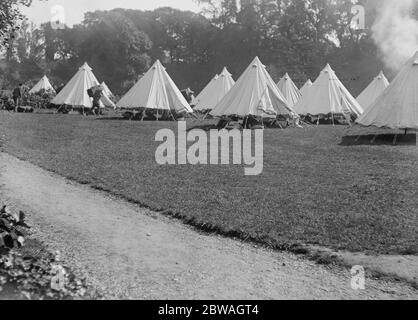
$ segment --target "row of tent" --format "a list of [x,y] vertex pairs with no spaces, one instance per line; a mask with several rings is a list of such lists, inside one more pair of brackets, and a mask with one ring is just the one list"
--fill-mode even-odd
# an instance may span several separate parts
[[[358,123],[368,126],[372,125],[381,127],[418,129],[418,51],[405,65],[390,85],[383,73],[379,74],[357,99],[349,93],[329,64],[324,68],[314,83],[309,81],[299,90],[287,73],[277,85],[273,80],[257,56],[236,82],[226,68],[220,74],[215,76],[192,103],[197,111],[208,111],[214,117],[233,116],[246,116],[275,117],[279,115],[295,117],[299,115],[356,115]],[[152,109],[190,113],[194,112],[158,59],[149,70],[121,99],[116,106],[125,109]],[[52,104],[79,106],[91,109],[92,103],[86,90],[99,84],[91,69],[86,63],[54,99]],[[106,106],[115,106],[106,92],[111,92],[107,87],[102,103]],[[42,79],[40,85],[49,85],[47,79]]]
[[[112,100],[113,94],[106,84],[105,82],[99,83],[93,72],[86,62],[68,83],[55,97],[51,102],[52,103],[58,105],[67,105],[88,108],[92,108],[92,101],[88,94],[88,89],[95,87],[100,86],[104,95],[100,101],[101,107],[110,107],[115,108],[116,106]],[[57,93],[51,84],[47,76],[43,76],[39,82],[28,92],[31,94],[36,94],[42,92],[49,92],[55,94]]]

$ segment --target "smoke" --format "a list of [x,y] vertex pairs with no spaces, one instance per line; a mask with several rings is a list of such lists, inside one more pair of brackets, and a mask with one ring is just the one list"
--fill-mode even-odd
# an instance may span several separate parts
[[373,38],[382,53],[385,64],[394,71],[398,71],[402,66],[418,49],[418,21],[412,17],[413,10],[416,5],[418,0],[385,0],[379,1],[381,6],[378,12],[378,16],[376,21],[372,28]]

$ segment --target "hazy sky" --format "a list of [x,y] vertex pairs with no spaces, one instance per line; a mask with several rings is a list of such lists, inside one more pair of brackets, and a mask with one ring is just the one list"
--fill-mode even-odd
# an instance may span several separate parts
[[30,8],[26,8],[22,11],[28,16],[30,20],[38,24],[43,22],[50,21],[52,16],[51,10],[54,6],[59,5],[63,7],[65,11],[65,20],[66,24],[70,25],[81,22],[85,12],[97,10],[109,10],[115,8],[124,8],[146,10],[150,10],[164,6],[168,6],[184,10],[199,11],[199,8],[195,1],[191,0],[49,0],[45,2],[35,0]]

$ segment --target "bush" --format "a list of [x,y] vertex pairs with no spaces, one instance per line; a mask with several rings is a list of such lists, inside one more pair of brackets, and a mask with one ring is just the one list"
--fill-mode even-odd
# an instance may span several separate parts
[[11,250],[15,248],[19,248],[23,246],[24,242],[24,238],[22,233],[18,228],[28,228],[25,222],[25,215],[22,211],[17,215],[12,214],[10,210],[4,205],[0,211],[0,256],[7,253]]
[[[24,251],[30,251],[27,247],[22,248],[25,242],[22,231],[29,228],[25,221],[25,215],[22,211],[17,214],[12,213],[5,205],[0,211],[0,301],[3,295],[7,299],[13,298],[20,299],[67,299],[77,299],[85,297],[87,291],[87,287],[84,280],[80,280],[73,274],[65,269],[60,263],[59,252],[55,256],[45,251],[41,254],[29,254]],[[29,246],[33,246],[38,250],[43,248],[35,241],[30,239]]]

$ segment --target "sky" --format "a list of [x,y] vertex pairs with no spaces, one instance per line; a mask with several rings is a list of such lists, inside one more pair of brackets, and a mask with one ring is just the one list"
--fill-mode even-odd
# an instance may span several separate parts
[[51,0],[45,1],[35,0],[30,8],[23,8],[23,12],[29,19],[37,24],[50,21],[55,17],[62,14],[56,12],[52,13],[55,6],[61,6],[64,10],[64,15],[65,23],[71,26],[82,21],[85,12],[97,10],[110,10],[116,8],[123,8],[145,10],[152,10],[161,7],[168,6],[183,10],[190,10],[195,12],[199,12],[199,7],[194,0]]

